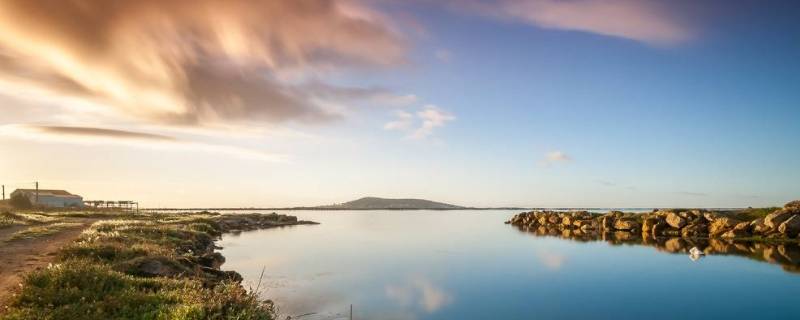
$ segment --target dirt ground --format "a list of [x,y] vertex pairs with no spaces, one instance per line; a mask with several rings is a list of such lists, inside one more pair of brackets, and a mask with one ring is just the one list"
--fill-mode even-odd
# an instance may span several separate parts
[[9,240],[15,232],[28,228],[28,226],[17,226],[0,229],[0,315],[6,309],[6,305],[9,300],[19,289],[19,285],[25,273],[40,268],[45,267],[54,260],[57,250],[63,246],[77,239],[81,232],[98,219],[76,219],[70,222],[79,222],[81,225],[63,230],[55,234],[29,239]]

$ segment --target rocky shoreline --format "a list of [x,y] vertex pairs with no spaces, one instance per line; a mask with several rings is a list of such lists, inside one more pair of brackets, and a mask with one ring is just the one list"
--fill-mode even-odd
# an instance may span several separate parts
[[604,214],[592,213],[585,211],[539,211],[525,212],[515,215],[505,223],[516,226],[521,231],[538,236],[550,236],[579,241],[606,241],[612,244],[635,244],[653,246],[662,251],[672,253],[690,253],[694,255],[711,254],[731,254],[782,265],[786,271],[800,272],[800,201],[793,201],[780,208],[764,213],[763,217],[746,215],[747,211],[716,211],[700,209],[663,209],[642,213],[612,211]]

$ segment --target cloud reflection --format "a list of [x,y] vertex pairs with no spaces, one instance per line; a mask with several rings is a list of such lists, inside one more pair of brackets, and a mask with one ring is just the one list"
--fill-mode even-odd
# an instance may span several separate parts
[[450,293],[437,286],[427,279],[423,278],[415,278],[402,285],[387,285],[385,288],[385,294],[390,300],[399,305],[419,308],[429,313],[435,312],[453,302],[454,298]]

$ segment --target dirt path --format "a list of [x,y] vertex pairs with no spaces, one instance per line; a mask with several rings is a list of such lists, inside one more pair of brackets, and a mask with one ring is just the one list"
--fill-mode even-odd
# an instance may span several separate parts
[[55,234],[32,239],[24,239],[7,241],[15,232],[27,228],[23,226],[0,229],[0,315],[6,308],[6,304],[13,295],[19,288],[22,277],[25,273],[38,268],[45,267],[53,260],[58,249],[78,238],[83,229],[99,219],[74,219],[69,222],[81,223],[81,225],[63,230]]

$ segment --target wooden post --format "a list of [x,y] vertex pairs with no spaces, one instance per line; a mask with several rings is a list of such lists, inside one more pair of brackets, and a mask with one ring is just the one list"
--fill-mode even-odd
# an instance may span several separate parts
[[350,320],[353,320],[353,306],[351,303],[350,308]]
[[39,184],[38,182],[39,181],[35,182],[35,206],[38,205],[39,201]]
[[2,185],[2,200],[5,200],[5,187],[6,186]]

